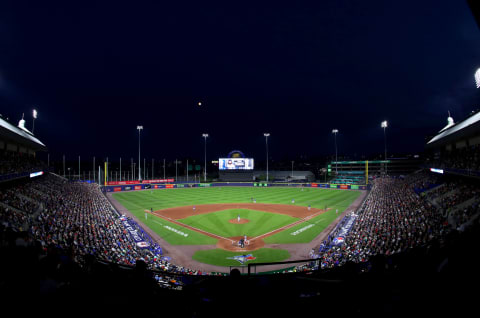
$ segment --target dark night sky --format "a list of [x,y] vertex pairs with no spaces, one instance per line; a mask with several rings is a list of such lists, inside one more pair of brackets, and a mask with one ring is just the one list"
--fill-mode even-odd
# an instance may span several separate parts
[[264,132],[270,132],[269,149],[272,156],[277,158],[334,153],[332,128],[340,129],[337,141],[340,154],[382,153],[384,141],[380,121],[388,119],[387,140],[389,152],[422,152],[425,136],[433,134],[445,125],[448,109],[457,122],[478,106],[478,95],[472,75],[480,65],[480,32],[465,1],[452,0],[436,1],[357,1],[335,0],[307,4],[293,1],[286,5],[223,1],[221,5],[210,5],[203,1],[127,1],[60,1],[56,3],[49,1],[3,1],[0,5],[0,114],[17,123],[24,111],[27,115],[27,128],[31,127],[31,111],[35,106],[40,113],[35,125],[35,133],[56,155],[136,158],[138,149],[137,125],[142,124],[142,153],[148,158],[203,157],[203,132],[208,132],[207,152],[211,160],[225,155],[233,149],[240,149],[248,156],[263,159],[265,148]]

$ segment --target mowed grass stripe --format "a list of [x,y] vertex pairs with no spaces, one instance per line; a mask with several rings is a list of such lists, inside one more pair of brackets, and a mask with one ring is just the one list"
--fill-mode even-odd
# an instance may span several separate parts
[[[301,188],[247,187],[214,187],[210,188],[161,189],[115,193],[113,195],[122,205],[138,218],[144,220],[144,210],[159,210],[167,208],[182,206],[221,203],[250,203],[252,198],[256,199],[257,203],[282,204],[292,205],[291,200],[295,199],[295,206],[306,206],[310,205],[314,208],[332,208],[326,214],[332,216],[326,219],[326,224],[321,231],[321,226],[315,226],[292,238],[280,233],[268,238],[273,243],[281,242],[298,243],[308,240],[308,242],[321,232],[336,217],[335,210],[343,211],[360,195],[361,191],[351,191],[328,189],[305,188],[302,192]],[[222,236],[237,236],[245,234],[244,231],[248,231],[247,236],[257,236],[265,233],[276,228],[268,226],[271,221],[266,218],[256,224],[247,223],[245,226],[237,224],[237,228],[231,228],[228,224],[228,220],[223,224],[221,219],[200,221],[198,228]],[[159,233],[146,221],[147,226],[149,226],[161,236],[172,237],[172,233],[165,232]],[[294,222],[281,223],[275,223],[277,228]],[[302,228],[303,223],[292,227],[292,229]],[[192,238],[190,244],[200,244]],[[202,234],[196,233],[211,240],[213,239]],[[236,219],[236,213],[230,217]],[[193,223],[189,225],[196,227]]]
[[[243,253],[227,251],[220,249],[213,249],[211,250],[203,250],[195,252],[192,258],[200,262],[220,266],[238,266],[242,265],[239,261],[232,259],[235,256],[247,254],[244,251]],[[252,255],[255,259],[247,262],[245,265],[249,263],[278,262],[283,261],[291,257],[288,251],[281,249],[263,248],[258,250],[247,253]]]
[[[137,191],[133,197],[138,197],[145,192],[147,194],[153,192],[154,194],[149,197],[145,194],[146,203],[155,203],[155,208],[164,208],[176,206],[196,204],[215,203],[247,202],[251,202],[252,197],[256,198],[257,202],[270,203],[287,204],[291,202],[292,196],[290,195],[284,198],[280,198],[277,196],[288,192],[282,191],[277,191],[280,189],[258,189],[254,188],[250,189],[245,193],[246,189],[240,188],[233,189],[228,192],[226,187],[219,190],[217,188],[204,189],[179,189],[157,190]],[[212,191],[216,191],[215,198],[206,198],[205,195],[209,196]],[[115,197],[128,195],[131,193],[115,193]],[[180,192],[189,192],[188,195],[179,195]],[[291,189],[298,193],[301,193],[299,189]],[[164,196],[164,192],[170,192],[168,196]],[[308,205],[309,202],[304,202],[304,205]],[[222,191],[228,193],[222,195]],[[309,196],[305,192],[305,197]],[[266,193],[271,191],[269,195]],[[313,200],[304,200],[307,201],[311,201]]]
[[[205,245],[216,244],[217,240],[208,236],[173,223],[150,214],[149,213],[146,220],[145,217],[145,213],[143,208],[134,202],[125,202],[121,204],[138,218],[148,227],[172,245]],[[180,232],[189,235],[185,236],[181,235]],[[170,229],[176,229],[178,232],[174,231]]]
[[[180,222],[205,231],[226,237],[239,236],[247,235],[249,237],[254,237],[298,221],[298,219],[287,215],[270,213],[266,212],[244,209],[232,209],[200,215],[196,215],[183,219],[177,220]],[[229,223],[229,220],[236,219],[238,214],[243,218],[247,218],[250,222],[242,224]]]
[[[323,231],[338,216],[334,210],[330,210],[309,220],[301,223],[283,231],[268,237],[264,238],[265,243],[270,244],[281,244],[304,243],[309,243]],[[339,214],[342,212],[339,208]]]

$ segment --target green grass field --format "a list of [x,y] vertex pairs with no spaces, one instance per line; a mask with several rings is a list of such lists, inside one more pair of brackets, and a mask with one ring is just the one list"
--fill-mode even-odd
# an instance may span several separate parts
[[278,249],[267,248],[263,248],[255,251],[242,253],[236,252],[226,251],[221,249],[205,250],[196,251],[192,258],[203,263],[216,265],[221,266],[234,266],[243,265],[242,263],[232,258],[235,256],[243,255],[247,255],[251,254],[256,259],[245,262],[245,264],[252,263],[273,262],[277,262],[282,261],[289,258],[290,254],[286,250]]
[[340,209],[348,207],[360,193],[359,191],[350,191],[330,189],[305,188],[302,192],[300,188],[266,187],[212,187],[208,188],[189,188],[167,189],[148,190],[114,193],[113,197],[123,204],[128,202],[132,203],[129,208],[125,205],[132,213],[140,215],[146,209],[158,210],[173,207],[189,205],[211,204],[216,203],[250,203],[252,198],[256,199],[257,203],[286,204],[291,204],[291,200],[295,198],[295,205],[306,206],[310,205],[315,208],[336,207]]
[[[287,215],[270,213],[246,209],[230,209],[206,214],[196,215],[183,219],[178,220],[183,223],[203,230],[212,233],[225,237],[242,236],[246,234],[250,237],[255,237],[274,230],[296,221],[299,219]],[[243,224],[234,224],[228,222],[232,219],[237,219],[237,215],[244,219],[248,219],[250,222]]]
[[[292,205],[291,200],[295,198],[295,205],[323,209],[328,206],[328,211],[311,219],[264,239],[267,244],[276,243],[280,244],[299,243],[307,243],[311,241],[319,234],[337,217],[336,208],[340,214],[360,195],[361,191],[351,191],[328,189],[302,188],[246,187],[213,187],[209,188],[187,188],[150,190],[114,193],[113,197],[147,226],[172,245],[209,245],[216,244],[217,240],[208,236],[151,215],[145,220],[145,210],[159,210],[167,208],[192,205],[223,203],[251,203],[251,199],[255,198],[257,203],[280,204]],[[246,209],[232,209],[227,210],[191,216],[177,221],[196,228],[225,237],[240,236],[246,235],[252,237],[260,235],[294,222],[299,219],[290,216]],[[195,253],[194,259],[204,263],[223,266],[238,265],[238,261],[226,258],[241,254],[217,249],[212,249]],[[284,260],[289,257],[288,252],[280,249],[261,249],[253,252],[258,262],[272,262]],[[243,224],[232,224],[227,221],[236,218],[239,213],[242,218],[250,219],[250,222]]]

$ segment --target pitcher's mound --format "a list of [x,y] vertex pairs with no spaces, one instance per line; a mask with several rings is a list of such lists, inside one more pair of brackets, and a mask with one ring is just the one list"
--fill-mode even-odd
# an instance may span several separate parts
[[236,218],[234,219],[229,220],[229,223],[236,224],[244,224],[250,222],[250,220],[241,218],[239,222],[237,218]]
[[[259,249],[265,246],[264,240],[260,239],[256,239],[253,241],[249,241],[247,245],[246,243],[242,249],[238,244],[239,240],[243,238],[243,236],[239,236],[237,237],[231,237],[228,239],[220,239],[217,244],[217,247],[225,250],[238,252],[243,251],[251,251]],[[247,239],[248,241],[248,236]]]

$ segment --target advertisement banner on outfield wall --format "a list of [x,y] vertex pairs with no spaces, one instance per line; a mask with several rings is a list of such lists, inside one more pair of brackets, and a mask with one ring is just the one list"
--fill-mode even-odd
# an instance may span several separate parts
[[340,185],[340,189],[349,189],[349,186],[347,185],[342,185],[344,184]]
[[174,188],[174,184],[167,184],[166,183],[165,188]]
[[114,187],[113,191],[114,189],[114,192],[116,192],[122,191],[122,188],[120,187]]
[[144,180],[140,182],[139,180],[127,181],[110,181],[106,184],[109,185],[131,185],[142,184],[155,183],[159,183],[174,182],[174,181],[173,177],[172,179],[160,179]]
[[337,184],[330,184],[329,187],[330,188],[336,189],[337,188]]
[[174,179],[172,178],[170,179],[157,179],[147,180],[143,180],[142,183],[166,183],[166,182],[170,183],[174,182]]
[[106,185],[131,185],[138,184],[141,182],[137,181],[110,181],[106,183],[108,184]]
[[137,190],[141,190],[142,188],[142,186],[135,186],[134,189]]
[[318,184],[317,183],[313,183],[312,182],[311,187],[318,187]]

